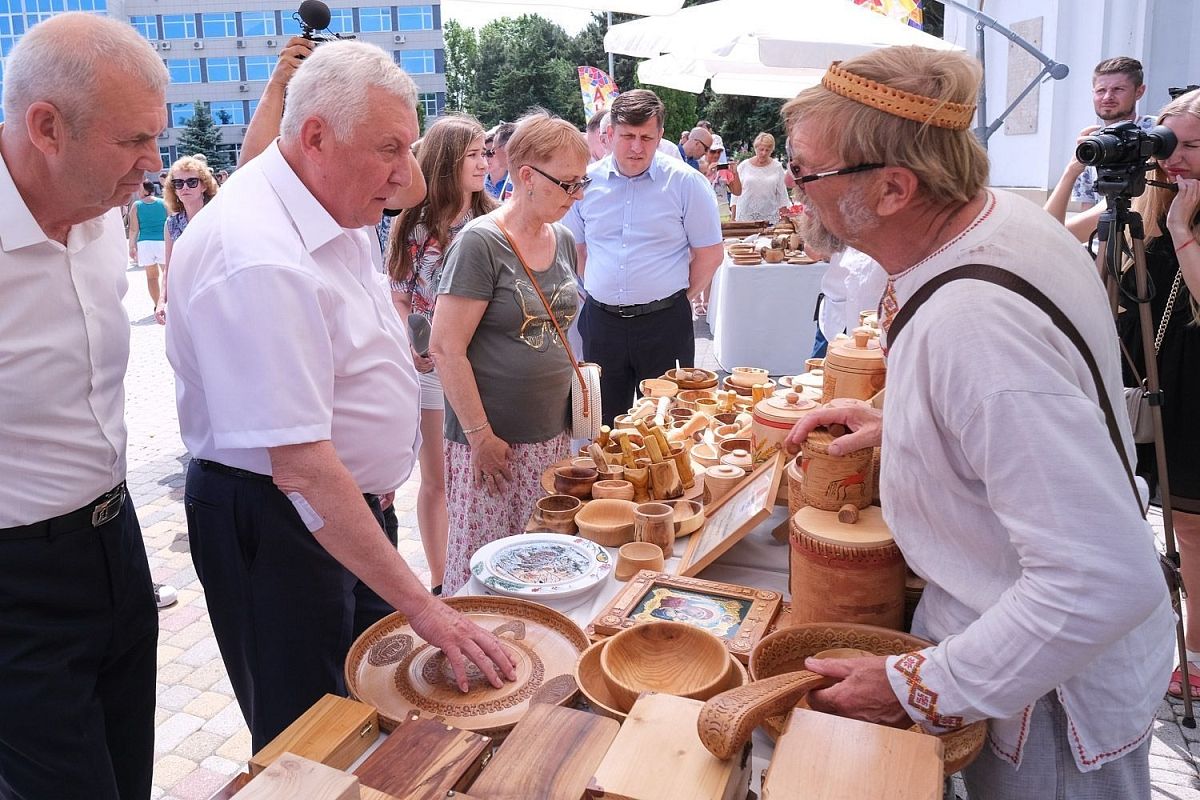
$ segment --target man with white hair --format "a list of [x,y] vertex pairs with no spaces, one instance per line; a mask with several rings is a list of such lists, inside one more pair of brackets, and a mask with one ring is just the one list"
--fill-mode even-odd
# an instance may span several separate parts
[[[464,691],[473,683],[514,678],[512,660],[493,637],[426,591],[381,528],[380,496],[394,491],[411,473],[418,443],[418,383],[403,322],[394,311],[386,284],[372,266],[368,227],[378,221],[388,199],[412,182],[410,148],[418,133],[415,85],[380,48],[362,42],[323,43],[297,70],[290,83],[278,140],[243,167],[177,243],[169,276],[173,313],[167,329],[167,353],[176,373],[181,434],[193,458],[188,468],[185,499],[191,549],[225,665],[258,751],[325,693],[344,693],[343,660],[358,633],[396,608],[404,613],[418,636],[445,653],[439,679]],[[400,658],[386,649],[372,658]]]
[[126,244],[119,210],[141,186],[145,172],[160,169],[157,136],[165,127],[166,68],[144,39],[126,24],[85,13],[65,13],[33,26],[6,58],[0,137],[0,292],[5,308],[0,317],[0,557],[0,798],[146,800],[152,786],[157,616],[147,559],[136,515],[125,488],[126,438],[123,383],[129,354],[129,322],[121,301],[126,291]]

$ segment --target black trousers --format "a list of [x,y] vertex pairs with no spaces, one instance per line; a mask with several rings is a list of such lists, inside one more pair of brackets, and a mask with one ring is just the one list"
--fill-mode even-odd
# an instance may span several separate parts
[[[362,631],[394,610],[328,553],[307,529],[289,499],[265,476],[234,476],[192,460],[187,472],[185,506],[192,558],[205,591],[210,619],[234,692],[251,731],[253,749],[256,753],[326,693],[346,695],[342,666],[352,643]],[[383,527],[378,500],[367,501]],[[388,538],[396,544],[394,528]]]
[[0,541],[0,797],[5,800],[147,800],[152,787],[156,659],[158,619],[146,553],[132,501],[127,497],[122,511],[106,524],[35,538]]
[[580,314],[579,329],[584,345],[584,359],[601,365],[602,418],[605,424],[612,425],[613,418],[628,411],[640,380],[659,377],[678,364],[685,367],[694,367],[695,343],[690,303],[685,294],[680,294],[673,305],[663,310],[635,317],[623,318],[602,309],[591,302],[586,302]]

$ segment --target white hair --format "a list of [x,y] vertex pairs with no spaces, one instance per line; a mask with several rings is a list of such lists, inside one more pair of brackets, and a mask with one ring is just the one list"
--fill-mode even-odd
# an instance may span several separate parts
[[347,141],[354,129],[369,112],[369,89],[374,87],[394,95],[415,109],[417,89],[411,78],[378,46],[362,42],[337,41],[322,44],[302,64],[289,83],[280,130],[282,139],[293,141],[299,137],[302,124],[311,117],[319,117],[330,127],[338,141]]
[[[12,124],[19,124],[30,105],[41,100],[57,107],[71,132],[77,132],[88,123],[91,114],[103,111],[93,107],[99,84],[97,76],[104,67],[112,68],[125,79],[164,94],[168,79],[166,67],[147,41],[128,24],[90,13],[68,11],[33,26],[11,51],[4,66],[3,107],[5,118]],[[120,113],[120,109],[107,109],[103,113]]]

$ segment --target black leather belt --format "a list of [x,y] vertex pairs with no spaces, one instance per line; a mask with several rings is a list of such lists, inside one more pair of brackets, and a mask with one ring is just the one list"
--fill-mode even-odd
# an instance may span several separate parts
[[682,289],[677,292],[665,298],[647,303],[635,305],[608,305],[595,300],[589,296],[588,301],[602,310],[609,313],[622,318],[632,318],[664,310],[673,306],[681,296],[686,296],[686,290]]
[[[273,483],[273,478],[270,476],[226,465],[221,463],[203,459],[194,459],[194,461],[204,469],[213,471],[233,477],[249,479],[260,482]],[[364,494],[364,498],[369,503],[373,500],[379,501],[380,495]]]
[[40,538],[53,536],[90,527],[96,528],[110,521],[118,515],[122,509],[127,495],[125,481],[81,508],[53,518],[30,524],[0,530],[0,540],[10,540]]

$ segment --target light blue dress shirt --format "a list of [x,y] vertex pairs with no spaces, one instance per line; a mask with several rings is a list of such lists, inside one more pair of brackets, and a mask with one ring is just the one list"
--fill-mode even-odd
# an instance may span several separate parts
[[592,180],[582,199],[574,204],[563,221],[574,235],[577,243],[588,247],[583,286],[589,296],[606,305],[638,305],[668,297],[689,286],[690,249],[712,246],[722,241],[717,205],[711,188],[704,176],[681,161],[656,153],[649,170],[631,179],[619,173],[612,154],[592,164],[587,173]]

